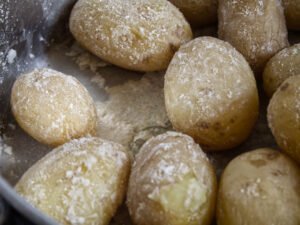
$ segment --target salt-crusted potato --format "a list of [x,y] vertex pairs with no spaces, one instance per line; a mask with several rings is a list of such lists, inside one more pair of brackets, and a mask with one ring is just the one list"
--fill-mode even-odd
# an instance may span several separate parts
[[299,162],[300,162],[300,143],[299,139],[300,135],[300,116],[300,76],[293,76],[284,81],[274,94],[269,104],[268,109],[268,123],[271,130],[275,138],[277,143],[280,147],[283,150],[293,158]]
[[169,132],[152,138],[145,143],[136,157],[130,177],[127,198],[127,205],[134,224],[139,225],[181,225],[185,224],[194,225],[210,225],[214,212],[216,192],[216,176],[212,166],[205,154],[197,144],[189,136],[174,132]]
[[40,142],[48,145],[57,146],[70,140],[88,135],[94,135],[96,131],[97,116],[93,100],[83,85],[75,78],[51,69],[44,68],[42,69],[37,69],[29,73],[20,76],[15,82],[12,89],[11,98],[11,105],[12,111],[18,123],[27,133]]
[[270,98],[280,85],[288,78],[295,75],[300,75],[300,44],[296,44],[284,49],[271,58],[267,64],[264,70],[263,77],[263,82],[265,91]]
[[284,9],[286,21],[287,23],[287,27],[292,30],[300,30],[300,0],[283,0]]
[[196,27],[208,25],[213,24],[217,22],[217,0],[168,0],[171,2],[177,7],[180,9],[180,10],[191,24]]
[[17,192],[27,200],[31,204],[64,225],[76,225],[80,224],[91,225],[97,224],[102,225],[107,225],[123,200],[126,190],[130,167],[130,161],[127,153],[122,146],[122,145],[96,138],[80,138],[67,143],[55,149],[48,154],[31,167],[22,177],[15,187]]
[[300,196],[299,192],[300,180],[300,170],[298,165],[285,155],[271,149],[264,148],[242,154],[231,161],[225,169],[220,182],[217,204],[217,219],[218,225],[264,225],[268,224],[285,225],[300,225]]
[[216,38],[208,37],[200,37],[182,46],[175,55],[170,64],[166,73],[164,91],[166,108],[168,116],[174,128],[193,137],[201,146],[207,150],[225,150],[236,146],[245,140],[251,132],[258,115],[258,94],[254,76],[248,64],[241,54],[237,51],[229,44]]
[[174,53],[179,47],[179,46],[192,38],[192,30],[182,14],[176,7],[166,0],[101,0],[79,0],[75,5],[71,13],[69,25],[72,34],[78,42],[94,54],[103,59],[113,64],[127,69],[139,71],[154,71],[166,69]]
[[257,74],[261,73],[265,65],[270,58],[280,50],[288,46],[287,32],[283,10],[280,0],[241,0],[237,1],[233,0],[219,0],[219,8],[218,12],[219,26],[219,37],[224,40],[232,44],[239,52],[243,54],[253,69]]

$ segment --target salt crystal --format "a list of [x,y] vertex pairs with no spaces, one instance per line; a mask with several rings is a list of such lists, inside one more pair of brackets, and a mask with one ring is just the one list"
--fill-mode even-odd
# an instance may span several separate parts
[[11,48],[8,52],[7,57],[7,62],[10,64],[14,63],[16,56],[17,58],[17,54],[16,50],[12,49]]

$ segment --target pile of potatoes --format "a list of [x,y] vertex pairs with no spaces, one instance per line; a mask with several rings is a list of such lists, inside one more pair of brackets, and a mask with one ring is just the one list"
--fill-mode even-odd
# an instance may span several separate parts
[[[47,68],[32,71],[19,77],[12,88],[11,103],[13,113],[20,126],[31,136],[42,143],[56,147],[28,170],[16,185],[16,190],[30,203],[62,224],[68,225],[91,224],[107,225],[125,198],[133,224],[140,225],[211,225],[216,214],[217,225],[263,225],[267,224],[286,225],[300,225],[300,44],[289,46],[287,29],[300,30],[300,0],[294,0],[185,0],[78,0],[71,13],[69,27],[75,39],[88,50],[102,59],[122,68],[142,72],[165,70],[164,90],[166,110],[175,131],[165,133],[149,139],[135,157],[122,145],[96,137],[95,130],[97,120],[93,101],[88,92],[75,78]],[[232,160],[224,170],[218,186],[215,169],[205,152],[229,151],[246,141],[253,129],[259,114],[259,95],[257,86],[262,86],[270,100],[267,112],[268,124],[281,151],[271,149],[267,146],[241,154]],[[218,37],[193,37],[191,26],[199,28],[218,22]]]

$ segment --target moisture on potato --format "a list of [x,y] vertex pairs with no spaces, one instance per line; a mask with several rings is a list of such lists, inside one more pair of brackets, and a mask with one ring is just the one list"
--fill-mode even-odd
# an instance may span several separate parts
[[17,192],[27,200],[32,205],[56,220],[63,225],[77,225],[81,224],[90,225],[108,225],[112,217],[123,200],[126,190],[130,167],[130,161],[127,153],[122,145],[97,138],[80,138],[67,143],[53,150],[32,166],[22,177],[15,187]]
[[286,21],[287,23],[287,27],[292,30],[300,30],[300,0],[283,0],[284,9]]
[[171,61],[165,76],[165,83],[164,90],[167,113],[174,128],[193,137],[201,146],[207,150],[224,150],[232,148],[238,145],[246,139],[250,133],[258,116],[258,94],[254,76],[248,64],[242,55],[231,46],[230,44],[218,39],[210,37],[200,37],[182,46]]
[[283,150],[293,158],[299,162],[300,162],[300,142],[299,140],[300,134],[300,77],[299,75],[297,76],[293,76],[284,81],[274,94],[270,101],[268,108],[268,123],[271,130],[275,138],[277,143],[280,147]]
[[296,44],[284,49],[271,58],[267,64],[264,70],[263,77],[263,82],[265,91],[270,98],[280,85],[288,78],[295,75],[300,75],[300,44]]
[[219,0],[219,8],[218,12],[219,26],[219,37],[224,40],[232,44],[246,58],[250,65],[257,74],[261,73],[265,65],[270,58],[280,50],[288,46],[287,32],[283,10],[280,0],[241,0],[237,1],[231,0]]
[[83,85],[75,78],[51,69],[45,68],[41,68],[20,76],[15,82],[12,89],[11,98],[11,105],[12,111],[18,123],[27,133],[40,142],[52,146],[57,146],[73,139],[89,135],[94,135],[96,131],[96,125],[97,119],[96,112],[93,100]]
[[136,156],[129,182],[127,197],[127,205],[134,224],[139,225],[181,225],[185,224],[194,225],[210,225],[214,213],[216,192],[216,176],[212,166],[205,154],[197,144],[189,136],[174,132],[168,132],[150,139],[143,145],[140,151]]
[[299,191],[300,183],[300,168],[296,163],[285,155],[277,151],[266,148],[252,151],[241,155],[232,160],[225,169],[221,178],[218,195],[217,206],[217,219],[218,225],[264,225],[268,224],[285,225],[300,225],[300,195]]
[[177,7],[178,7],[185,17],[192,25],[196,27],[209,25],[213,24],[217,22],[217,0],[168,0],[171,2]]
[[75,5],[72,11],[69,24],[70,30],[77,41],[91,52],[104,60],[121,67],[132,70],[141,71],[154,71],[166,69],[174,53],[180,45],[188,41],[192,38],[192,30],[182,14],[176,7],[166,0],[88,0],[79,0]]

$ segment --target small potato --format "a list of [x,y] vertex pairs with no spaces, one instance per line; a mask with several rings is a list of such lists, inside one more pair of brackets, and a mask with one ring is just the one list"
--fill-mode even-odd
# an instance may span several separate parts
[[292,46],[284,49],[271,58],[264,69],[263,78],[264,87],[265,91],[270,98],[277,89],[285,80],[291,76],[298,75],[300,75],[300,44],[296,44]]
[[272,225],[300,225],[300,195],[299,191],[300,183],[300,169],[296,163],[283,154],[268,148],[262,148],[241,155],[232,160],[225,169],[221,178],[217,203],[217,219],[218,225]]
[[12,89],[11,98],[11,105],[12,111],[18,123],[27,133],[40,142],[48,145],[57,146],[73,139],[89,135],[94,135],[96,131],[97,116],[93,100],[83,85],[75,78],[51,69],[44,68],[42,69],[37,69],[29,73],[20,76],[15,82]]
[[254,71],[258,74],[262,73],[264,66],[270,58],[280,50],[288,46],[287,32],[283,10],[280,0],[219,0],[219,9],[218,13],[219,23],[219,37],[224,40],[232,44],[239,52],[243,54]]
[[268,123],[271,130],[275,138],[277,143],[280,147],[283,150],[293,158],[299,162],[300,162],[300,122],[300,76],[293,76],[284,81],[274,94],[269,104],[268,109]]
[[125,193],[130,167],[130,161],[127,153],[121,145],[97,138],[82,138],[77,140],[73,140],[55,149],[48,154],[31,167],[22,177],[15,187],[17,192],[27,200],[32,205],[56,220],[63,225],[77,225],[81,224],[90,225],[107,225],[123,200]]
[[285,11],[285,16],[287,24],[287,27],[292,30],[300,30],[300,0],[283,0],[283,3]]
[[217,0],[168,0],[171,2],[177,7],[180,9],[180,10],[191,24],[196,27],[209,25],[213,24],[217,22]]
[[216,192],[216,176],[212,166],[205,154],[197,144],[188,136],[178,133],[172,132],[168,132],[150,139],[145,143],[136,157],[130,178],[127,196],[127,205],[134,224],[139,225],[210,225],[214,212]]
[[154,71],[166,69],[174,53],[176,52],[180,45],[188,41],[192,38],[192,30],[182,14],[176,7],[166,0],[79,0],[75,5],[72,11],[69,24],[70,30],[78,42],[94,54],[103,59],[113,64],[127,69],[139,71]]
[[258,94],[254,76],[248,64],[242,55],[229,44],[216,38],[208,37],[200,37],[182,46],[171,61],[165,76],[165,84],[164,89],[166,109],[170,120],[174,128],[193,137],[197,143],[207,150],[224,150],[232,148],[238,145],[246,139],[250,133],[258,116]]

